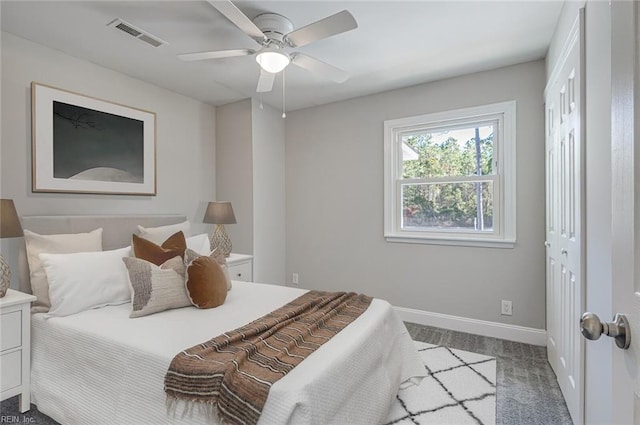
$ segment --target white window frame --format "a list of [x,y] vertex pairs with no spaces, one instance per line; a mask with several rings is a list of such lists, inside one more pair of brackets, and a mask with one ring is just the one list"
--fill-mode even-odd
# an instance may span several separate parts
[[[516,101],[509,101],[499,103],[410,117],[384,121],[384,236],[387,242],[471,246],[501,248],[514,248],[516,240]],[[402,179],[402,136],[407,133],[435,129],[439,127],[478,123],[498,120],[498,134],[494,142],[494,162],[495,176],[482,176],[482,180],[493,180],[494,187],[494,231],[485,233],[480,231],[442,230],[419,231],[402,229],[402,184],[415,182],[415,179]],[[448,177],[446,181],[455,180]]]

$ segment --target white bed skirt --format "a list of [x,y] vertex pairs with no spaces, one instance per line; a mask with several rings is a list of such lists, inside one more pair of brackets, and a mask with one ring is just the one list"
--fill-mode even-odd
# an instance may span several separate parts
[[[31,378],[32,400],[41,412],[64,425],[107,424],[213,424],[211,418],[196,409],[185,416],[167,413],[163,385],[164,377],[172,358],[180,351],[241,326],[272,311],[304,293],[301,289],[236,281],[224,305],[215,309],[203,310],[184,308],[133,319],[129,318],[130,304],[86,311],[72,316],[45,319],[43,314],[35,314],[32,319],[32,373]],[[376,298],[364,314],[315,352],[271,388],[259,424],[374,424],[382,422],[401,384],[419,380],[426,373],[405,326],[388,302]]]

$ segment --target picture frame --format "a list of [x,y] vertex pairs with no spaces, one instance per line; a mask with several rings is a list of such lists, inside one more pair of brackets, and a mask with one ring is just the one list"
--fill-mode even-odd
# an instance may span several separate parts
[[32,192],[80,193],[93,194],[156,195],[156,114],[152,112],[96,98],[38,83],[31,82],[32,104]]

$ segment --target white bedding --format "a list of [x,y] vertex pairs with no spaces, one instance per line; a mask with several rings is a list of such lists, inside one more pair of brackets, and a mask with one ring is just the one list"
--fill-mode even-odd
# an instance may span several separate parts
[[[283,305],[306,291],[300,289],[235,281],[224,305],[215,309],[203,310],[188,307],[133,319],[129,318],[130,304],[100,308],[65,317],[44,318],[44,314],[34,314],[32,320],[32,371],[31,378],[32,400],[42,412],[63,424],[212,424],[211,419],[196,409],[185,417],[168,414],[165,406],[164,377],[170,362],[178,352],[256,319]],[[375,299],[365,313],[319,349],[272,387],[259,424],[375,424],[383,421],[401,383],[425,375],[424,368],[404,326],[395,312],[386,301]]]

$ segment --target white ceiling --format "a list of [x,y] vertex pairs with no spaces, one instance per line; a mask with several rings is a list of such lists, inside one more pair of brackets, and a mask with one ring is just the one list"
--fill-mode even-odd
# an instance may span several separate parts
[[[358,23],[357,29],[295,49],[350,72],[350,80],[340,84],[325,80],[294,66],[287,67],[286,76],[286,101],[288,110],[292,110],[542,58],[546,52],[562,7],[562,1],[341,1],[294,1],[240,1],[234,2],[250,19],[263,12],[274,12],[288,17],[297,28],[345,9],[350,11]],[[258,95],[254,92],[260,69],[253,56],[196,62],[182,62],[175,54],[210,50],[258,47],[255,43],[205,1],[4,1],[0,2],[2,30],[214,105],[219,105]],[[120,18],[168,42],[158,49],[105,25],[116,18]],[[273,92],[264,95],[264,102],[280,108],[282,104],[282,82],[278,77]]]

